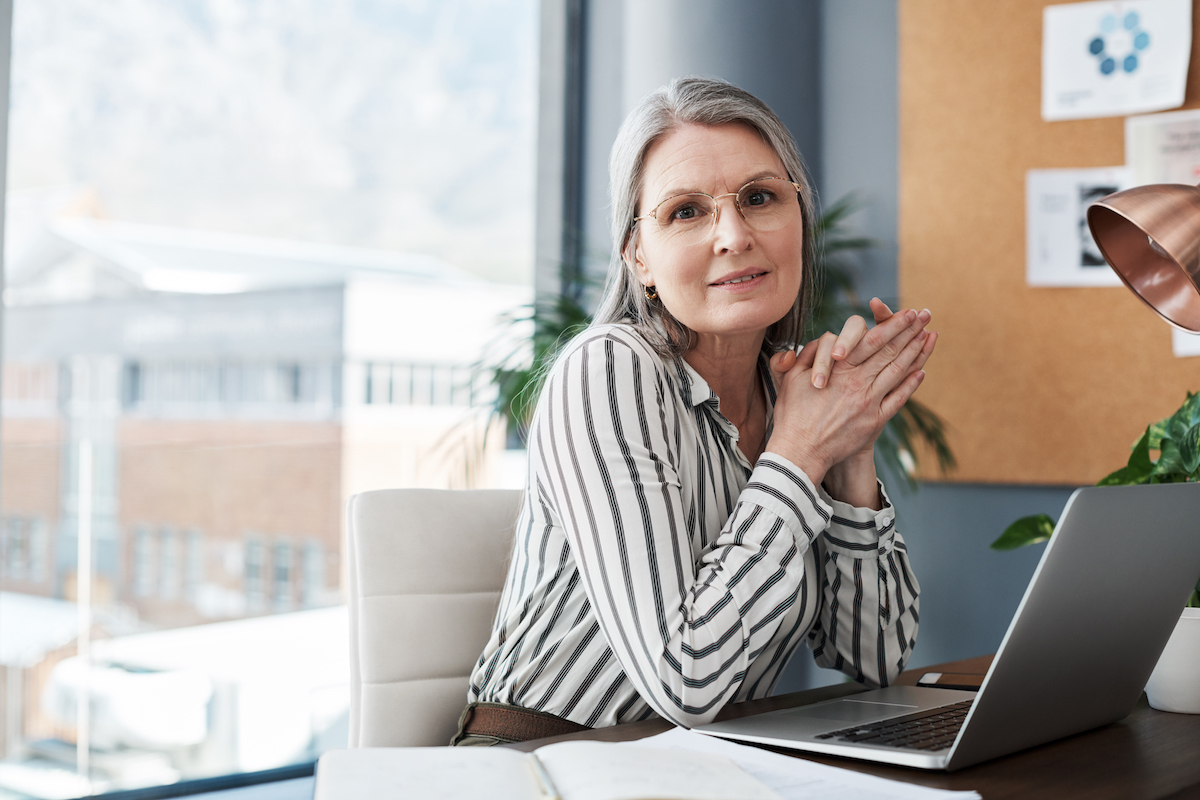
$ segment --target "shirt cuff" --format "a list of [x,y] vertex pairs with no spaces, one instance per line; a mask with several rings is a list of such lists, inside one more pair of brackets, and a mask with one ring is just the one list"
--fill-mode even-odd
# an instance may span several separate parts
[[787,459],[777,454],[767,452],[760,457],[738,502],[751,502],[774,514],[785,523],[799,542],[812,543],[829,525],[834,510],[827,501],[828,496],[814,484],[802,470]]
[[895,536],[895,511],[884,486],[878,483],[883,507],[879,510],[853,506],[830,497],[823,487],[819,488],[821,499],[831,507],[830,523],[824,534],[827,548],[831,550],[858,558],[862,558],[877,554],[884,555],[892,550]]

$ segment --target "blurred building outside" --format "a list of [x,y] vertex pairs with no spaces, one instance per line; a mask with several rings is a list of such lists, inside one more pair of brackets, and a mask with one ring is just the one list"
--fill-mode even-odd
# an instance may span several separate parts
[[[346,640],[342,571],[344,502],[353,492],[398,486],[454,488],[520,485],[523,475],[504,451],[504,433],[484,410],[495,389],[477,363],[487,344],[513,332],[500,319],[532,298],[529,288],[486,281],[429,256],[113,222],[100,218],[83,193],[60,191],[13,198],[5,294],[0,516],[1,670],[5,711],[0,737],[0,797],[73,797],[75,699],[80,672],[74,656],[77,559],[79,452],[85,442],[94,454],[92,603],[94,648],[90,679],[94,789],[134,787],[198,776],[267,768],[310,759],[345,735],[347,652],[328,643]],[[135,698],[176,697],[180,708],[139,707]],[[26,613],[45,621],[35,627],[11,622]],[[155,716],[179,720],[175,728],[154,723]]]

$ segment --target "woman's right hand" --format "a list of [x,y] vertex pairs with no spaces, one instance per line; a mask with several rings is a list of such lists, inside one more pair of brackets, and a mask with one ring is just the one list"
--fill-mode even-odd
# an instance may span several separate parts
[[829,333],[805,346],[797,357],[779,353],[772,361],[778,392],[774,413],[773,431],[766,449],[792,461],[818,485],[832,466],[872,446],[888,420],[898,412],[924,379],[923,366],[937,337],[924,331],[931,314],[910,310],[892,315],[871,329],[859,334],[852,325],[851,349],[832,362],[828,385],[821,389],[813,385],[812,374],[819,353],[830,353],[837,342],[846,339]]

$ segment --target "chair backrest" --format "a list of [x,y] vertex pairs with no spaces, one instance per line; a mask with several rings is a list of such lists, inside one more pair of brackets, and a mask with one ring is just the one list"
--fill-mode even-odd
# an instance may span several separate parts
[[523,492],[516,490],[471,490],[457,491],[410,489],[365,492],[350,497],[347,510],[351,678],[350,747],[447,745],[466,701],[469,676],[489,636],[506,572]]

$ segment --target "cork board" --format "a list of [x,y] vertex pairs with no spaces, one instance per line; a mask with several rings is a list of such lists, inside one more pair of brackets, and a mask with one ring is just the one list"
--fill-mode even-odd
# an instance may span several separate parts
[[[1126,462],[1130,446],[1147,424],[1176,410],[1189,390],[1200,391],[1200,358],[1175,358],[1172,353],[1170,328],[1125,288],[1029,288],[1025,282],[1025,173],[1034,168],[1089,168],[1124,163],[1124,118],[1043,122],[1040,107],[1042,1],[965,2],[961,0],[900,0],[900,161],[899,280],[902,304],[934,311],[932,328],[943,334],[918,397],[946,419],[959,468],[944,479],[960,482],[1089,485]],[[1191,58],[1185,108],[1200,108],[1200,58]],[[1200,23],[1200,0],[1194,0],[1193,23]],[[1200,43],[1200,25],[1193,33],[1193,49]]]

